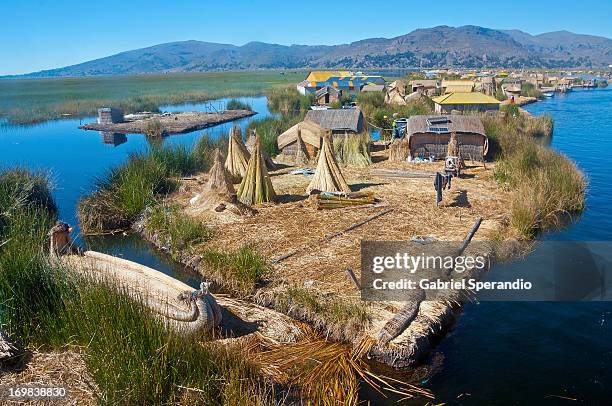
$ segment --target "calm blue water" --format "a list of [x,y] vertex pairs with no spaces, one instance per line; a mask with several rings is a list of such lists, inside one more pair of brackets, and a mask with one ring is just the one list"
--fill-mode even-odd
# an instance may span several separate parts
[[[438,396],[438,401],[453,404],[521,405],[526,404],[612,404],[612,303],[604,302],[565,303],[545,302],[483,302],[468,304],[451,333],[436,349],[444,358],[442,370],[429,381],[428,385]],[[555,125],[552,147],[572,158],[589,177],[587,208],[582,217],[562,231],[545,235],[545,239],[563,240],[606,241],[612,240],[612,192],[609,182],[612,157],[612,89],[576,91],[528,106],[527,110],[535,114],[547,113],[554,117]],[[550,395],[573,397],[577,402],[559,399]],[[500,267],[491,272],[503,272],[504,268]]]
[[[104,143],[102,134],[95,131],[87,131],[78,129],[79,124],[95,121],[95,117],[80,120],[76,119],[52,121],[30,126],[20,126],[0,125],[0,168],[17,166],[44,171],[49,174],[54,186],[54,195],[59,208],[59,214],[61,219],[73,225],[77,225],[76,208],[78,200],[85,194],[90,192],[95,179],[103,174],[111,167],[116,166],[125,161],[130,153],[144,150],[149,146],[146,137],[140,134],[131,134],[124,136],[107,137],[107,141],[116,141],[117,145]],[[136,238],[114,237],[87,239],[88,246],[92,249],[119,255],[169,273],[182,269],[153,250],[145,243]],[[204,133],[215,137],[228,134],[232,123],[226,123],[200,131],[166,137],[164,143],[193,146]],[[257,115],[233,122],[244,130],[250,121],[270,116],[265,97],[249,97],[238,99],[251,105]],[[223,109],[229,99],[220,99],[209,103],[162,106],[161,111],[212,111]]]

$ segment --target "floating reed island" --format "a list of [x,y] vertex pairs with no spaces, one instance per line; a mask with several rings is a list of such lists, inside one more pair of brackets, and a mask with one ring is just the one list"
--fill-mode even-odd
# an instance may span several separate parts
[[[171,150],[140,156],[113,172],[115,176],[79,205],[81,224],[92,214],[101,219],[117,210],[128,213],[131,226],[153,244],[210,281],[226,294],[273,310],[304,324],[324,338],[326,345],[342,344],[353,349],[336,356],[356,361],[366,357],[400,369],[419,366],[436,342],[448,331],[466,299],[462,296],[431,300],[421,296],[402,301],[378,299],[364,302],[360,296],[361,241],[457,241],[454,251],[487,256],[498,255],[495,245],[481,242],[531,240],[539,232],[560,225],[564,216],[583,210],[585,178],[572,162],[544,146],[541,140],[551,136],[552,120],[518,114],[478,115],[489,142],[478,158],[452,156],[465,150],[467,135],[460,131],[447,137],[433,137],[442,160],[420,158],[405,140],[371,142],[368,133],[331,132],[320,125],[299,126],[285,139],[279,136],[276,151],[263,148],[263,140],[271,135],[259,129],[246,141],[236,128],[217,152],[204,154],[212,161],[205,165],[181,165],[189,157],[177,158]],[[136,206],[131,205],[134,188],[123,175],[126,167],[138,172],[137,180],[155,172],[156,188],[142,188],[149,198]],[[299,348],[303,354],[322,344],[318,339],[286,345],[285,352]],[[452,181],[439,188],[442,177],[448,181],[448,157],[462,169]],[[283,354],[283,347],[259,342],[257,348]],[[159,172],[158,165],[166,161],[178,166]],[[462,120],[451,114],[444,121],[451,125]],[[117,199],[115,192],[126,192],[127,202]],[[94,232],[107,232],[102,221],[101,227],[90,227]]]
[[195,131],[221,124],[252,116],[258,113],[248,110],[224,110],[217,112],[185,112],[156,114],[136,115],[132,118],[127,117],[117,120],[107,121],[99,119],[97,123],[91,123],[79,126],[80,129],[101,131],[125,134],[135,134],[166,135],[186,133]]

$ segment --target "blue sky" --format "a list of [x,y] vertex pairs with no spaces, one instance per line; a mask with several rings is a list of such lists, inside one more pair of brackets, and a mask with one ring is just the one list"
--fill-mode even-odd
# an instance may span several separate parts
[[457,26],[470,24],[493,28],[516,28],[534,34],[565,29],[574,32],[612,37],[612,1],[562,1],[515,0],[511,1],[450,1],[442,0],[421,2],[388,0],[383,2],[354,0],[350,1],[266,1],[244,0],[215,1],[195,0],[156,1],[123,0],[73,1],[22,0],[5,2],[0,7],[0,75],[22,73],[74,64],[124,51],[167,42],[192,39],[241,45],[252,40],[285,44],[338,44],[371,37],[391,37],[408,33],[414,29],[439,25]]

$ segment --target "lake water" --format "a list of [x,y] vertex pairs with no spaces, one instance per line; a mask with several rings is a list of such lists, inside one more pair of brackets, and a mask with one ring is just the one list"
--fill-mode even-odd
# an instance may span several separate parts
[[[22,126],[0,125],[0,168],[18,166],[48,172],[54,186],[54,195],[58,205],[60,219],[77,226],[76,206],[79,199],[91,191],[95,179],[101,176],[111,167],[117,166],[126,160],[131,153],[145,150],[149,145],[145,136],[141,134],[115,135],[110,134],[106,136],[96,131],[87,131],[78,129],[79,124],[95,121],[95,117],[80,119],[57,120],[34,125]],[[130,259],[174,275],[181,275],[182,268],[154,250],[146,243],[133,236],[109,236],[92,239],[87,237],[86,244],[90,249],[97,250]],[[270,116],[265,97],[246,97],[238,99],[251,105],[257,115],[195,132],[165,137],[164,143],[193,146],[204,133],[214,137],[226,135],[233,124],[240,126],[243,132],[250,121]],[[208,103],[162,106],[161,111],[209,111],[222,110],[229,99],[220,99]],[[196,281],[188,278],[187,282],[193,285]]]
[[[612,303],[481,302],[468,304],[449,335],[435,350],[443,357],[442,367],[424,384],[435,392],[439,402],[450,404],[558,404],[561,400],[553,396],[565,396],[579,399],[584,404],[603,404],[612,397]],[[100,133],[76,129],[79,124],[93,119],[55,121],[27,127],[0,126],[0,163],[2,167],[20,166],[49,171],[56,187],[55,194],[62,219],[76,225],[75,207],[79,198],[90,191],[94,180],[109,168],[124,162],[130,153],[142,150],[148,145],[144,135],[129,135],[125,137],[107,137],[107,142],[117,142],[117,146],[103,143]],[[549,113],[556,119],[552,147],[573,158],[590,179],[586,211],[578,221],[562,231],[545,235],[544,239],[595,240],[611,240],[612,219],[611,212],[612,191],[608,183],[609,166],[612,161],[612,123],[608,117],[612,108],[612,89],[576,91],[526,107],[531,113]],[[182,278],[192,285],[197,281],[136,236],[88,238],[87,243],[91,248],[128,258]],[[225,124],[203,131],[167,137],[165,143],[193,145],[203,133],[219,136],[228,132],[231,124]],[[250,120],[262,118],[269,115],[264,97],[240,99],[251,104],[258,115],[237,122],[243,129]],[[226,100],[203,104],[163,107],[167,111],[221,109]],[[491,272],[503,272],[503,267],[497,267]]]

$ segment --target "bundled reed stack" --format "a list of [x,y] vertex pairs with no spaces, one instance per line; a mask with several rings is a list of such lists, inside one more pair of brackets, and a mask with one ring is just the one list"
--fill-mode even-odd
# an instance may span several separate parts
[[246,147],[243,142],[240,127],[233,126],[230,131],[227,157],[225,163],[225,167],[231,176],[236,179],[241,179],[245,175],[247,168],[250,155]]
[[296,151],[294,157],[294,162],[298,165],[304,165],[308,164],[309,160],[309,159],[306,147],[301,137],[301,135],[299,131],[298,131],[296,143]]
[[[256,130],[252,130],[246,144],[247,150],[252,154],[253,152],[255,143],[257,138],[257,134]],[[276,169],[276,165],[270,156],[262,149],[261,152],[268,170],[274,170]]]
[[276,197],[265,163],[263,155],[262,156],[260,137],[256,136],[252,154],[249,160],[246,172],[238,189],[238,198],[243,204],[251,205],[260,204],[274,201]]
[[390,145],[389,150],[389,161],[394,162],[401,162],[406,160],[410,153],[409,144],[407,137],[402,139],[397,139]]
[[209,177],[207,182],[204,186],[202,192],[192,199],[191,203],[203,209],[216,209],[219,205],[223,203],[235,201],[236,196],[236,192],[228,172],[222,164],[222,155],[218,147],[213,153],[213,164],[209,172]]
[[326,134],[323,139],[323,145],[320,151],[316,170],[312,180],[307,188],[306,192],[310,194],[314,189],[322,192],[339,192],[350,193],[350,188],[341,172],[333,151],[332,143],[330,134]]
[[456,132],[452,132],[450,138],[447,149],[447,156],[455,156],[453,157],[459,156],[459,150]]

